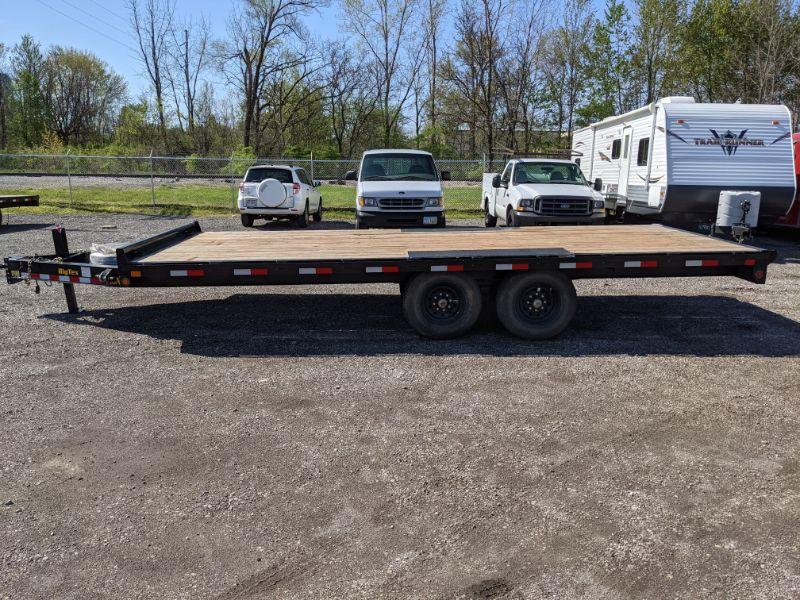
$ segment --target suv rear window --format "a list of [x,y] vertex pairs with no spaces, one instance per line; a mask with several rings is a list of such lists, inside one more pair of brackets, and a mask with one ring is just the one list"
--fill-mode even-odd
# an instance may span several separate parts
[[244,181],[249,183],[260,182],[266,179],[275,179],[282,183],[293,183],[291,170],[282,168],[252,168],[247,171]]

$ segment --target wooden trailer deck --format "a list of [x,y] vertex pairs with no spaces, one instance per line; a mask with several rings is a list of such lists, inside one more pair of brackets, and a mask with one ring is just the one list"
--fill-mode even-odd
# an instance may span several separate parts
[[136,260],[143,264],[158,263],[281,260],[345,260],[408,259],[413,252],[449,252],[491,250],[563,249],[572,254],[646,254],[724,252],[753,252],[754,248],[660,225],[618,225],[601,227],[575,226],[539,227],[511,229],[463,230],[342,230],[201,232],[189,238]]

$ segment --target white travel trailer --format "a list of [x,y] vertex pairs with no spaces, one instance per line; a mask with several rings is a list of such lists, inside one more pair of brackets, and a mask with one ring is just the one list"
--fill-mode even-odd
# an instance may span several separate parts
[[719,195],[722,190],[745,190],[761,192],[760,224],[769,224],[787,213],[793,201],[796,185],[793,168],[792,122],[789,110],[782,105],[723,104],[697,103],[691,97],[673,97],[664,99],[626,114],[609,118],[574,132],[572,149],[581,154],[578,161],[586,178],[593,182],[599,179],[609,211],[633,213],[676,223],[709,222],[716,215]]

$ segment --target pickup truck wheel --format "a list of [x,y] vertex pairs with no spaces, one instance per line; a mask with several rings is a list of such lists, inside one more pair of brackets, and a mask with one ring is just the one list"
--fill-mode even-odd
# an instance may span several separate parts
[[254,218],[252,215],[248,214],[242,214],[241,217],[241,221],[243,226],[247,228],[248,228],[252,227],[254,222]]
[[320,198],[320,199],[317,211],[313,214],[313,221],[316,222],[321,222],[322,220],[322,210],[323,212],[322,203],[322,198]]
[[356,217],[355,225],[355,229],[359,229],[363,230],[365,229],[369,229],[369,228],[360,218]]
[[296,218],[295,225],[299,228],[304,228],[308,227],[309,223],[309,206],[307,201],[305,207],[303,213]]
[[502,282],[497,292],[496,299],[498,318],[507,330],[518,337],[534,340],[548,339],[556,336],[566,328],[574,316],[577,306],[577,295],[572,281],[561,273],[545,272],[532,272],[513,275]]
[[480,316],[482,303],[480,289],[476,281],[469,276],[445,273],[426,273],[415,276],[403,289],[403,309],[406,319],[420,335],[434,339],[448,339],[458,337],[469,331],[475,324]]
[[493,215],[489,212],[488,205],[488,201],[484,207],[484,223],[486,228],[492,228],[496,226],[497,222],[497,217]]
[[509,227],[519,227],[520,225],[516,217],[514,212],[511,207],[508,207],[506,215],[506,225]]

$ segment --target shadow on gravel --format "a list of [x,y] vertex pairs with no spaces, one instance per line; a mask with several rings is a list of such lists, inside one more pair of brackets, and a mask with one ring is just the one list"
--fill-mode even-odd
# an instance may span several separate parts
[[35,223],[25,224],[22,223],[18,224],[11,223],[9,224],[4,222],[0,228],[0,235],[5,234],[18,233],[33,230],[38,230],[53,227],[55,223],[43,223],[33,224]]
[[436,341],[419,338],[402,317],[399,295],[313,294],[236,294],[226,299],[152,305],[88,311],[77,316],[48,314],[45,318],[81,325],[181,341],[183,353],[212,357],[265,356],[386,355],[401,354],[444,355],[469,354],[499,356],[530,356],[667,355],[714,356],[745,355],[769,357],[800,356],[800,323],[736,299],[719,296],[596,296],[580,297],[578,313],[572,325],[557,339],[535,343],[514,338],[493,320],[480,324],[472,334],[458,340]]

